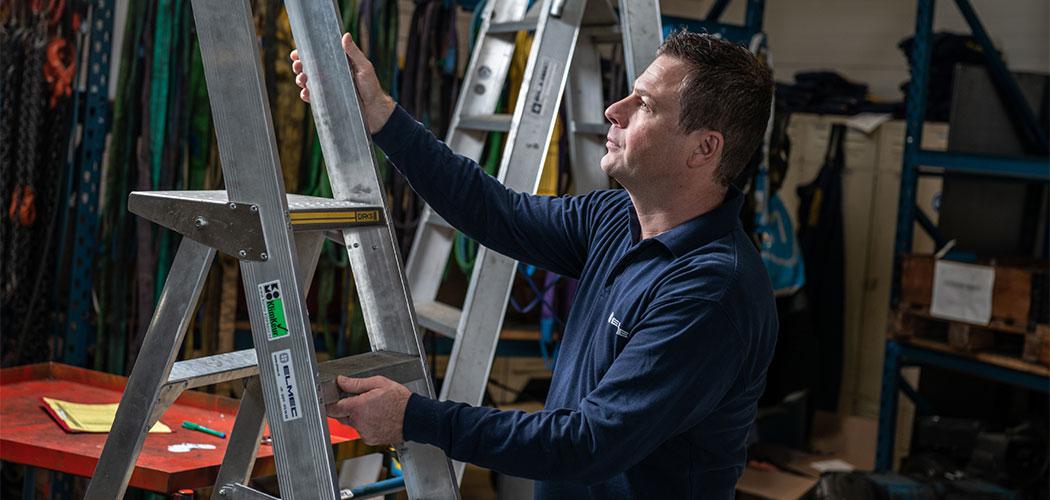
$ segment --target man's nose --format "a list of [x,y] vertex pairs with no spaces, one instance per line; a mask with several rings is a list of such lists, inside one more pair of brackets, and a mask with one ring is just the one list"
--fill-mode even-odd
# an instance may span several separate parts
[[621,128],[624,128],[626,124],[626,120],[621,111],[624,100],[620,100],[612,104],[606,109],[604,114],[607,119],[614,125]]

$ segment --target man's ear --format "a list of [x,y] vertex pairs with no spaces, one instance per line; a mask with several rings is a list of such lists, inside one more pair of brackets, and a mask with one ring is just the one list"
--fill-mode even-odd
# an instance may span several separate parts
[[695,146],[688,160],[687,164],[689,168],[701,168],[717,164],[721,156],[724,146],[724,137],[720,132],[706,129],[700,129],[689,134],[689,141]]

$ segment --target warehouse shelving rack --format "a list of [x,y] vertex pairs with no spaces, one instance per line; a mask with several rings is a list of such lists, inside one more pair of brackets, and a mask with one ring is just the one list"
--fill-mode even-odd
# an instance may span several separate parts
[[[969,0],[954,0],[986,57],[986,67],[1013,120],[1021,125],[1022,138],[1039,156],[1013,157],[928,151],[921,146],[929,71],[934,0],[918,0],[916,22],[906,114],[906,129],[896,234],[891,304],[895,309],[900,299],[900,264],[902,256],[911,250],[916,222],[933,238],[939,249],[945,243],[935,224],[916,204],[916,189],[919,176],[939,176],[947,172],[1042,181],[1050,181],[1050,168],[1047,157],[1047,139],[1034,114],[992,43]],[[907,366],[936,366],[1016,386],[1050,393],[1050,381],[1043,370],[1029,370],[940,351],[927,346],[901,342],[891,339],[886,342],[876,457],[876,470],[882,472],[892,468],[899,393],[903,392],[922,409],[926,405],[919,393],[901,377],[900,369]]]
[[665,35],[669,29],[675,29],[684,27],[694,32],[705,32],[719,35],[726,39],[743,45],[748,46],[755,35],[762,33],[763,27],[765,0],[747,0],[743,25],[725,23],[721,19],[731,0],[716,0],[709,9],[703,20],[684,19],[672,16],[662,16]]

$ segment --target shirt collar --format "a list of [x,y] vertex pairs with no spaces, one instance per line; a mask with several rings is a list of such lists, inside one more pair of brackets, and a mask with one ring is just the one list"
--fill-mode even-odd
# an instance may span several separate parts
[[[679,257],[696,248],[721,237],[736,227],[740,225],[739,215],[744,202],[744,195],[738,188],[730,186],[721,205],[714,209],[685,222],[652,238],[665,246],[675,257]],[[640,225],[633,205],[629,207],[630,217],[630,229],[633,241],[638,241],[640,234]]]

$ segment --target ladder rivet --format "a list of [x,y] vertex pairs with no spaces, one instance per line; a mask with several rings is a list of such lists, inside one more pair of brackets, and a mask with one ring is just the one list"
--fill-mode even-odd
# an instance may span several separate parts
[[258,206],[253,204],[253,205],[250,206],[250,211],[254,213],[257,213],[259,209],[258,210]]
[[492,69],[487,66],[483,66],[479,69],[478,74],[481,79],[487,79],[492,73]]
[[238,252],[238,256],[242,258],[246,258],[247,257],[247,253],[245,250],[241,250]]
[[195,219],[194,223],[197,228],[202,228],[208,225],[208,220],[201,216],[199,216]]
[[264,260],[268,260],[268,254],[264,252],[260,254],[260,259],[266,261]]
[[359,248],[360,244],[355,242],[352,246],[354,247],[352,248]]
[[484,85],[479,84],[474,86],[474,92],[477,94],[484,94],[486,89]]
[[232,210],[236,209],[237,208],[237,204],[234,202],[229,202],[228,204],[228,208]]

